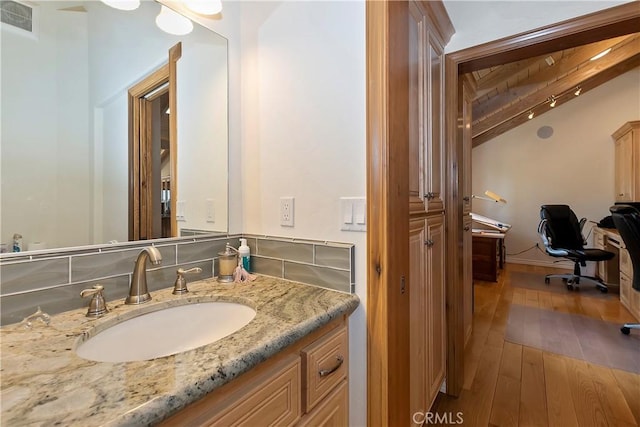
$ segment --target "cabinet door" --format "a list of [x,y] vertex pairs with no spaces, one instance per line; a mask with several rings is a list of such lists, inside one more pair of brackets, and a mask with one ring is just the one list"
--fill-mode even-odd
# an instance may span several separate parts
[[349,421],[348,388],[346,379],[338,386],[324,399],[320,403],[312,412],[304,416],[297,426],[300,427],[342,427],[347,426]]
[[620,202],[633,201],[633,130],[625,134],[615,141],[615,201]]
[[255,384],[254,388],[246,393],[246,397],[227,408],[206,424],[212,426],[253,426],[257,425],[272,426],[291,426],[297,422],[301,414],[300,392],[301,376],[301,363],[299,357],[291,357],[286,365],[275,371],[267,381]]
[[408,48],[409,66],[409,176],[410,212],[436,212],[444,209],[444,177],[444,149],[443,145],[444,119],[443,97],[444,83],[443,50],[440,44],[428,31],[428,24],[423,7],[416,1],[409,3],[409,17],[408,28],[409,44]]
[[444,378],[446,366],[446,325],[444,273],[445,267],[444,215],[436,215],[427,218],[426,223],[427,250],[426,255],[427,306],[427,327],[428,337],[427,341],[429,365],[427,372],[427,384],[429,395],[429,405],[430,407],[437,394]]
[[443,176],[444,168],[444,154],[443,139],[444,121],[443,90],[444,82],[443,49],[431,33],[427,33],[427,50],[426,57],[428,74],[426,86],[427,90],[426,99],[428,103],[427,116],[427,135],[424,158],[426,211],[432,212],[444,209],[444,180]]
[[408,33],[409,43],[408,49],[409,95],[409,184],[410,212],[422,212],[426,211],[425,196],[426,191],[425,182],[424,160],[425,148],[425,119],[426,115],[425,108],[425,43],[426,39],[424,18],[419,5],[414,2],[409,2],[409,9]]
[[427,257],[427,240],[425,227],[426,223],[424,219],[410,220],[410,265],[409,276],[410,310],[410,402],[411,414],[418,412],[426,412],[429,408],[429,404],[427,384],[427,372],[428,368],[427,343],[428,336],[427,329],[427,299],[427,282],[425,277]]

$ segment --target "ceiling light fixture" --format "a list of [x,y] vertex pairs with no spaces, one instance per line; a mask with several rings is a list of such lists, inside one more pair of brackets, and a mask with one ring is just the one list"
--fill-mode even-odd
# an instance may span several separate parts
[[555,97],[553,96],[551,96],[550,103],[551,104],[549,104],[551,108],[555,107],[557,101]]
[[609,48],[605,50],[596,55],[589,59],[592,61],[596,60],[601,58],[611,52],[611,48]]
[[574,94],[575,96],[579,96],[581,93],[581,89],[582,91],[581,87],[578,86],[575,91]]
[[129,11],[137,9],[140,5],[140,0],[100,0],[105,4],[113,8],[121,10]]
[[159,13],[156,18],[156,25],[162,30],[170,34],[177,35],[185,35],[190,33],[193,29],[193,25],[192,21],[163,5],[162,5]]
[[534,112],[533,111],[529,111],[528,118],[529,119],[533,119],[534,115]]
[[184,3],[187,8],[196,13],[204,15],[214,15],[220,13],[222,10],[222,4],[221,0],[184,0]]

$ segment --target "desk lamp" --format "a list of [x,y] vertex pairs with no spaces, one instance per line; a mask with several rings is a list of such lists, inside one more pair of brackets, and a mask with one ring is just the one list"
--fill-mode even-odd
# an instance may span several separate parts
[[472,195],[473,200],[474,199],[478,199],[490,201],[497,203],[501,203],[506,204],[507,202],[506,200],[495,193],[488,190],[483,194],[488,197]]

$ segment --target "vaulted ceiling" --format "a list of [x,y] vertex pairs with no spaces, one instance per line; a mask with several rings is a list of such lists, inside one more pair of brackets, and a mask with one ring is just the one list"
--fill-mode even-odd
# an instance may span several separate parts
[[[473,104],[473,121],[472,126],[473,146],[479,145],[527,121],[530,115],[539,116],[553,108],[576,98],[576,93],[582,94],[640,65],[640,32],[518,61],[472,72],[470,76],[475,83],[477,91]],[[611,49],[607,55],[595,60],[590,59],[607,49]]]

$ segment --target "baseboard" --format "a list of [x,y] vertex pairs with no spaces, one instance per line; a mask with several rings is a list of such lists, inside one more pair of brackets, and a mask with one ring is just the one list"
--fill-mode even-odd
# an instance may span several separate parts
[[507,263],[516,264],[521,264],[528,265],[545,267],[562,269],[569,270],[573,271],[574,265],[573,263],[563,261],[559,262],[536,260],[532,260],[517,258],[511,258],[507,257],[506,260]]

